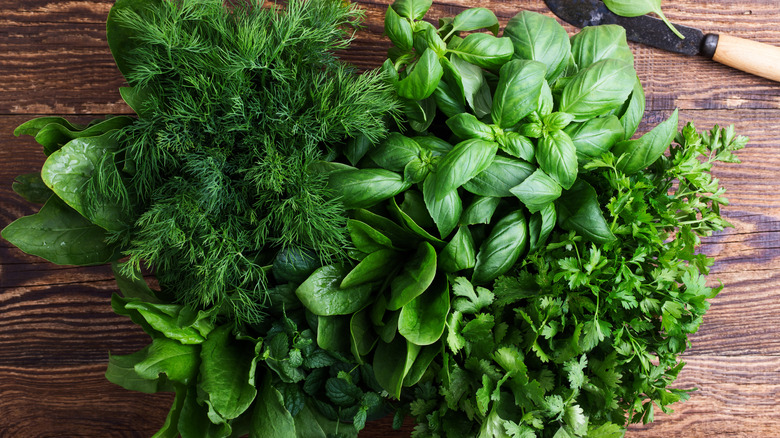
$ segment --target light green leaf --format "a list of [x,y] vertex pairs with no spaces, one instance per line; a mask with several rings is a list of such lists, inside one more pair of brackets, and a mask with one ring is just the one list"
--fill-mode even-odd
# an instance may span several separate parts
[[200,388],[206,393],[205,398],[210,404],[211,408],[223,418],[228,419],[236,418],[249,408],[255,398],[257,391],[254,383],[256,362],[255,348],[247,341],[238,341],[231,335],[233,324],[227,324],[217,328],[211,332],[207,340],[202,344],[199,383]]

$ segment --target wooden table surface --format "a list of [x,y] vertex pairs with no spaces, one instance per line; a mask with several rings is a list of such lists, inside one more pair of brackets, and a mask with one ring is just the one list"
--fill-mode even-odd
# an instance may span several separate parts
[[[627,437],[780,437],[780,177],[780,85],[702,59],[688,58],[632,44],[647,97],[644,131],[679,107],[681,123],[692,119],[699,128],[735,123],[738,133],[751,137],[738,165],[718,165],[714,170],[732,201],[724,214],[735,226],[706,240],[701,250],[716,258],[711,281],[721,281],[727,286],[715,300],[684,359],[687,363],[678,380],[679,388],[700,388],[671,415],[658,415],[655,424],[630,428]],[[72,437],[149,437],[161,426],[172,398],[169,394],[149,395],[129,392],[104,380],[108,353],[128,354],[145,346],[148,338],[126,318],[114,315],[108,302],[115,285],[108,267],[77,268],[56,266],[21,252],[0,239],[0,438]],[[0,0],[0,227],[36,210],[11,191],[14,176],[38,170],[45,156],[30,137],[14,138],[13,128],[35,115],[65,115],[78,122],[106,114],[130,113],[117,92],[123,82],[105,43],[105,19],[112,1]],[[777,0],[664,0],[666,15],[674,21],[715,32],[728,33],[780,46],[780,8]],[[389,42],[381,37],[384,12],[389,0],[359,2],[367,11],[366,27],[344,57],[364,69],[379,66]],[[466,7],[483,6],[495,11],[503,23],[523,8],[549,14],[542,0],[436,0],[433,11],[436,16],[452,16]],[[394,431],[384,422],[360,437],[408,437],[412,428]]]

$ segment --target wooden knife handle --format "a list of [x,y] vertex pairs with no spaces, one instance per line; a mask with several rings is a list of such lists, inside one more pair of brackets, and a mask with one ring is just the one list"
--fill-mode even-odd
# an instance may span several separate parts
[[[732,36],[707,34],[704,41],[704,53],[710,55],[715,61],[752,74],[780,82],[780,47]],[[714,52],[710,51],[714,48]]]

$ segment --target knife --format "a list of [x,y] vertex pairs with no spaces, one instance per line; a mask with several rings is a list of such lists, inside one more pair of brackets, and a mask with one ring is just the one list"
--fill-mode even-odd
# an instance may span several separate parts
[[686,38],[682,39],[672,33],[663,21],[646,15],[637,17],[622,17],[611,12],[601,0],[544,0],[550,10],[561,19],[577,27],[582,27],[606,24],[616,24],[625,28],[627,39],[657,48],[687,55],[702,55],[722,64],[759,76],[780,82],[780,47],[722,34],[705,33],[698,29],[680,25],[674,25]]

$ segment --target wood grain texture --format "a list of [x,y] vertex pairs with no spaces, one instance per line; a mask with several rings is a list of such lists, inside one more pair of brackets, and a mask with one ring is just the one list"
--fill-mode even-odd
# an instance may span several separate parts
[[[780,403],[780,181],[780,85],[704,59],[684,57],[632,44],[640,78],[645,86],[648,111],[641,129],[646,130],[668,116],[675,107],[681,108],[681,121],[693,120],[699,128],[735,123],[738,133],[752,137],[738,164],[718,164],[715,169],[732,203],[724,212],[734,227],[704,240],[702,251],[715,257],[711,282],[721,281],[727,286],[715,300],[684,358],[688,363],[676,385],[683,388],[699,388],[688,402],[676,406],[674,415],[658,415],[655,424],[631,428],[627,437],[780,437],[780,419],[775,412]],[[150,437],[162,424],[172,399],[169,394],[148,395],[125,391],[103,379],[108,353],[125,354],[142,348],[147,342],[146,335],[127,319],[112,313],[109,300],[115,286],[108,267],[77,268],[56,266],[24,254],[0,239],[0,438],[76,437]],[[70,115],[79,123],[98,115],[129,113],[116,88],[124,84],[105,45],[104,21],[112,1],[0,0],[0,137],[0,227],[36,210],[9,189],[15,175],[38,170],[44,159],[39,147],[29,138],[14,138],[13,127],[37,115]],[[666,0],[665,13],[671,20],[711,32],[720,32],[780,46],[780,9],[776,0]],[[343,57],[364,70],[380,65],[389,43],[381,37],[384,12],[389,1],[359,1],[366,11],[366,27]],[[437,0],[432,13],[437,16],[453,15],[466,8],[480,6],[495,10],[503,24],[522,8],[551,15],[541,0]],[[412,425],[393,432],[386,420],[360,436],[368,438],[409,437]]]

